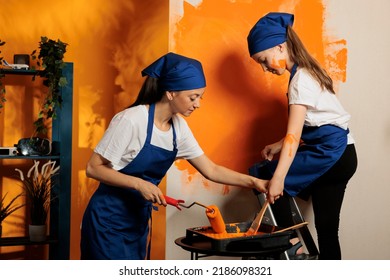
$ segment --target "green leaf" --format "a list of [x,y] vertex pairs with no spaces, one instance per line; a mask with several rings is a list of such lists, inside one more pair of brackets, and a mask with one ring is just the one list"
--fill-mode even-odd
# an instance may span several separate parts
[[67,79],[65,77],[61,77],[59,80],[58,86],[59,85],[61,87],[63,87],[67,85]]

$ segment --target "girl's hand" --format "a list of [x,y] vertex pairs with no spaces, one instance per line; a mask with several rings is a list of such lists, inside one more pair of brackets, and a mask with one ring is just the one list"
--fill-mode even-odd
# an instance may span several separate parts
[[275,154],[277,154],[281,151],[283,143],[283,139],[275,143],[265,146],[265,147],[261,152],[262,157],[267,160],[272,160]]
[[268,186],[267,199],[271,205],[272,204],[276,201],[276,200],[280,198],[280,196],[283,196],[284,184],[284,179],[281,179],[277,178],[274,176],[270,181]]

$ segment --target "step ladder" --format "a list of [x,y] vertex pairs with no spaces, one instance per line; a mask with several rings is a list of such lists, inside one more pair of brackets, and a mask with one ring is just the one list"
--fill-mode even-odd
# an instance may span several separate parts
[[[297,233],[298,237],[305,247],[308,253],[308,259],[314,259],[318,258],[319,252],[307,225],[306,225],[295,230]],[[304,217],[303,217],[297,204],[294,197],[290,197],[290,203],[294,224],[297,224],[305,222]],[[261,167],[267,162],[261,162],[254,165],[249,168],[249,174],[255,177],[263,179],[272,179],[270,178],[265,178],[260,173]],[[264,213],[263,222],[272,225],[277,226],[277,222],[272,211],[272,204],[267,209],[265,215]],[[261,207],[266,200],[266,195],[257,191],[254,191],[255,195],[256,195]],[[284,252],[281,257],[281,259],[289,259],[287,252]]]

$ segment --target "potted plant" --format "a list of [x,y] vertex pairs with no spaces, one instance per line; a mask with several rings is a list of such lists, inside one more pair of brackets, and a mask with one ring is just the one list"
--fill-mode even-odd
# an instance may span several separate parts
[[[48,217],[52,200],[56,198],[55,194],[53,194],[53,187],[56,182],[56,176],[59,170],[59,166],[55,167],[56,162],[50,160],[42,166],[41,170],[39,170],[39,161],[35,160],[33,165],[29,170],[25,177],[21,169],[14,169],[19,173],[26,198],[26,203],[28,207],[30,215],[29,234],[31,241],[43,241],[46,239],[47,223],[47,217]],[[35,232],[38,231],[40,235]]]
[[[66,76],[65,78],[62,74],[62,70],[65,66],[64,55],[66,52],[66,48],[68,44],[63,42],[58,39],[57,41],[42,36],[39,45],[39,54],[35,49],[31,55],[32,60],[37,60],[37,67],[42,67],[42,70],[38,71],[37,75],[43,78],[43,85],[48,88],[40,111],[37,120],[34,121],[35,130],[34,135],[43,134],[47,133],[46,122],[51,118],[56,118],[56,108],[61,106],[62,98],[59,89],[67,84]],[[6,101],[5,96],[5,89],[2,85],[1,80],[4,76],[4,74],[0,72],[0,108],[1,109]],[[6,43],[0,40],[0,47]],[[3,57],[0,57],[0,66],[2,65]],[[33,80],[36,79],[34,75]]]
[[62,99],[60,89],[67,84],[67,80],[62,74],[62,69],[64,68],[65,64],[63,60],[66,52],[67,43],[65,43],[59,40],[55,41],[46,37],[41,37],[41,41],[39,43],[39,52],[37,57],[37,51],[35,50],[31,53],[32,60],[37,60],[37,66],[44,68],[38,72],[38,76],[44,78],[43,85],[49,89],[45,94],[45,98],[37,119],[34,123],[35,129],[35,135],[46,134],[47,130],[46,123],[51,118],[56,118],[56,108],[61,107]]
[[1,198],[0,203],[0,239],[2,235],[2,223],[7,217],[20,208],[24,206],[24,204],[20,205],[14,205],[15,201],[23,194],[21,193],[19,194],[10,200],[6,205],[5,200],[5,199],[7,195],[7,193]]
[[[33,76],[33,81],[37,75],[43,78],[43,85],[48,88],[44,95],[44,100],[37,118],[33,123],[34,127],[34,132],[27,144],[34,146],[34,142],[47,138],[47,126],[50,120],[56,118],[56,109],[60,107],[62,102],[61,90],[67,83],[66,77],[62,75],[62,69],[65,67],[64,56],[68,44],[58,39],[57,41],[42,36],[39,45],[39,53],[35,49],[31,55],[32,60],[37,60],[36,65],[42,69],[38,71],[36,75]],[[1,81],[4,75],[0,70],[0,110],[6,101],[5,94],[5,89]],[[0,40],[0,47],[6,43]],[[0,56],[0,65],[2,65],[3,58]]]

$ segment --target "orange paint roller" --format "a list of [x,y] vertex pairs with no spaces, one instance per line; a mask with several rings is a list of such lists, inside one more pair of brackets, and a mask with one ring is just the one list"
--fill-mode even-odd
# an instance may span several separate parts
[[212,228],[215,233],[226,233],[226,226],[221,214],[217,206],[216,205],[206,206],[198,202],[193,202],[191,205],[187,206],[183,204],[186,201],[182,200],[178,200],[165,195],[164,194],[165,201],[166,199],[167,204],[174,206],[178,209],[181,210],[181,208],[179,207],[190,208],[195,204],[200,206],[206,208],[206,215],[208,218]]
[[209,205],[206,210],[206,214],[208,218],[212,228],[216,233],[226,233],[226,226],[222,216],[217,206],[213,205]]

